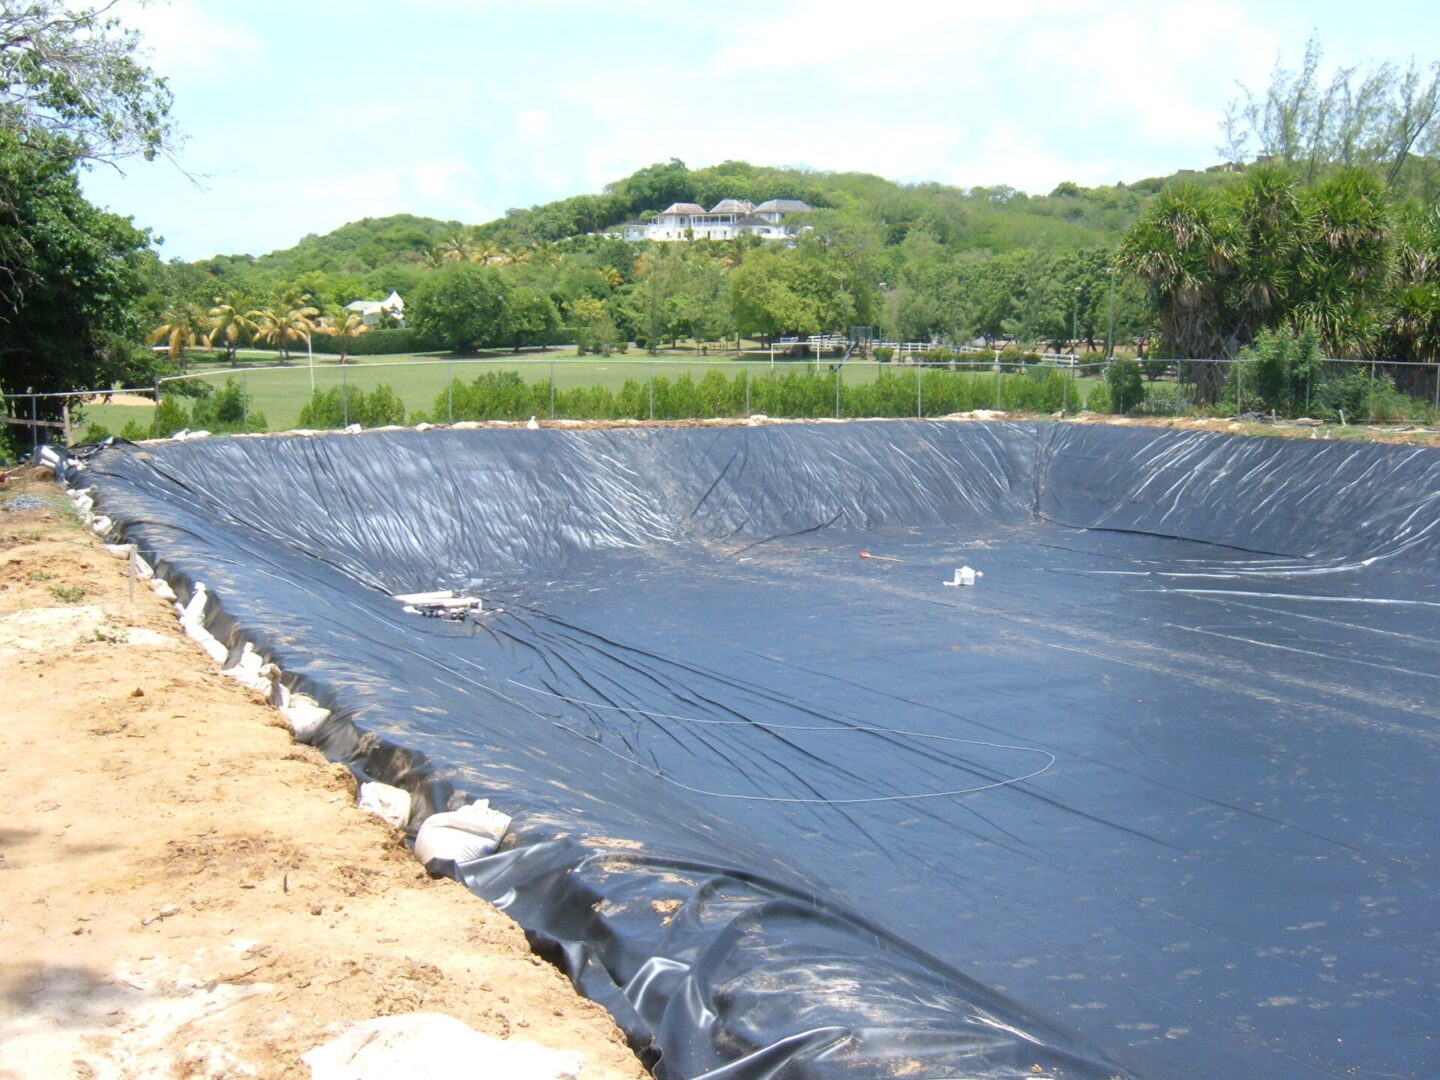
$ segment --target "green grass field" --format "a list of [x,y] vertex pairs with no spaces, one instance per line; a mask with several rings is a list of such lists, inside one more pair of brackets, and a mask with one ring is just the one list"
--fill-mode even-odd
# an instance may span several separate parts
[[[557,390],[594,385],[617,391],[628,379],[643,383],[653,376],[675,379],[686,375],[697,381],[713,370],[730,377],[748,369],[755,377],[772,371],[771,360],[751,354],[744,357],[694,360],[690,352],[652,357],[643,352],[607,357],[578,357],[569,351],[495,356],[477,360],[448,359],[431,354],[358,358],[342,366],[333,358],[317,359],[312,368],[302,356],[280,365],[273,354],[243,354],[239,366],[211,362],[192,365],[193,376],[220,387],[228,377],[237,380],[249,396],[251,410],[263,414],[271,431],[293,428],[313,389],[322,391],[345,384],[368,392],[386,384],[403,400],[409,414],[423,413],[439,424],[448,421],[443,394],[453,378],[467,383],[484,372],[516,371],[529,382],[548,383],[553,379]],[[111,404],[86,406],[79,430],[93,422],[117,434],[130,419],[148,425],[152,409],[148,406]],[[884,370],[906,370],[902,365],[850,360],[840,371],[845,386],[871,381]],[[772,368],[778,373],[816,368],[813,360],[776,360]],[[1084,378],[1077,380],[1082,395],[1098,380]],[[831,362],[821,361],[820,370],[828,376]],[[994,407],[1004,408],[1003,396]]]

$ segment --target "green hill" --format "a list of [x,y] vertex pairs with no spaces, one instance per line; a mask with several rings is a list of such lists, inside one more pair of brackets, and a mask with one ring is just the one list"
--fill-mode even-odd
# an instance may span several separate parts
[[823,213],[841,214],[876,226],[885,245],[901,244],[912,231],[924,231],[942,245],[996,253],[1037,246],[1066,250],[1114,242],[1138,216],[1143,204],[1173,177],[1091,188],[1065,182],[1047,195],[1028,194],[1006,186],[966,189],[938,183],[904,184],[866,173],[829,173],[728,162],[705,169],[691,169],[674,159],[639,170],[596,194],[583,194],[544,204],[511,210],[502,218],[477,225],[402,214],[353,222],[324,235],[308,235],[294,247],[247,259],[258,268],[294,275],[310,272],[361,274],[396,264],[424,265],[441,255],[446,244],[462,243],[503,252],[560,242],[608,229],[683,200],[710,206],[724,198],[745,199],[757,204],[771,198],[799,198]]

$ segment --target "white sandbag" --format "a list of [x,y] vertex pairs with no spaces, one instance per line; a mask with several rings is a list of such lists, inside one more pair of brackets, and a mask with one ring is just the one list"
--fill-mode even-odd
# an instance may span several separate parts
[[312,698],[302,693],[290,693],[282,687],[282,700],[278,706],[288,722],[295,737],[301,741],[308,742],[330,715],[330,711],[322,707]]
[[435,814],[425,820],[418,832],[414,848],[417,859],[425,866],[435,859],[453,860],[458,863],[480,858],[495,851],[510,825],[511,817],[489,807],[488,799],[481,799],[456,811]]
[[525,1042],[498,1039],[479,1033],[457,1019],[441,1014],[420,1013],[381,1017],[357,1023],[339,1037],[302,1055],[301,1060],[310,1067],[312,1080],[408,1080],[431,1075],[464,1075],[512,1080],[579,1080],[584,1060],[579,1051],[556,1051]]
[[249,641],[245,641],[240,653],[229,666],[223,668],[221,673],[230,677],[248,687],[269,695],[272,688],[272,674],[278,670],[275,666],[266,662],[264,658]]
[[204,622],[205,613],[208,601],[208,595],[204,583],[196,582],[190,600],[180,611],[180,621],[186,635],[201,644],[216,663],[223,666],[229,661],[229,649],[210,633]]
[[411,797],[409,792],[393,786],[373,781],[360,784],[358,807],[375,815],[393,826],[403,827],[408,823],[411,812]]

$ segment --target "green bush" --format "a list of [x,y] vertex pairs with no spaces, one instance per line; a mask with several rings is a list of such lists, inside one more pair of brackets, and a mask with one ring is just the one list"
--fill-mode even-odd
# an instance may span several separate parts
[[1284,331],[1264,330],[1258,335],[1254,345],[1240,354],[1240,359],[1251,362],[1236,365],[1239,370],[1232,377],[1232,393],[1243,393],[1245,406],[1251,410],[1266,411],[1285,416],[1297,416],[1308,411],[1316,386],[1323,376],[1323,361],[1317,336],[1309,330],[1295,337]]
[[193,406],[189,426],[196,429],[204,429],[216,434],[229,434],[245,432],[263,432],[268,430],[264,415],[250,408],[248,396],[243,387],[234,377],[227,377],[223,385],[210,395],[198,399]]
[[[372,329],[351,338],[345,350],[350,356],[367,356],[399,354],[441,350],[447,346],[429,338],[413,327]],[[339,354],[341,349],[338,341],[330,336],[317,332],[312,337],[312,351]]]
[[436,400],[433,411],[435,416],[470,421],[499,419],[524,420],[533,415],[549,415],[550,389],[548,383],[527,384],[517,372],[484,372],[468,384],[455,379],[448,390],[441,391]]
[[1108,414],[1113,411],[1110,387],[1105,383],[1099,383],[1092,388],[1086,400],[1086,408],[1094,413]]
[[1337,419],[1343,416],[1348,421],[1381,420],[1387,421],[1422,417],[1430,411],[1419,402],[1395,388],[1392,380],[1386,375],[1373,376],[1362,370],[1321,379],[1314,392],[1312,413],[1319,418]]
[[875,358],[878,363],[887,363],[891,362],[895,352],[894,348],[886,346],[879,346],[874,349],[874,354]]
[[1133,410],[1143,415],[1158,416],[1174,416],[1183,411],[1178,387],[1173,384],[1151,383],[1143,387],[1143,399]]
[[[807,366],[773,375],[726,374],[714,369],[697,380],[688,375],[627,380],[616,392],[599,386],[556,390],[554,415],[578,419],[677,419],[744,416],[747,411],[788,418],[833,417],[836,411],[836,374]],[[883,369],[872,382],[840,384],[840,411],[843,416],[915,417],[918,404],[926,417],[988,408],[1047,413],[1079,406],[1071,374],[1049,365],[1011,374],[968,373],[939,368]],[[488,372],[465,384],[457,380],[438,396],[428,415],[438,420],[517,420],[550,415],[549,383],[526,383],[517,372]],[[339,426],[329,413],[305,412],[301,423],[309,426]],[[357,416],[352,396],[352,423]]]
[[1145,395],[1141,371],[1138,362],[1117,357],[1106,367],[1105,380],[1110,392],[1109,397],[1113,411],[1123,414],[1129,414],[1145,401]]
[[190,418],[184,406],[169,397],[164,397],[154,410],[150,437],[167,438],[190,427]]
[[297,423],[301,428],[335,429],[358,423],[363,427],[377,427],[405,423],[405,405],[388,384],[380,384],[368,394],[356,387],[343,386],[315,392],[310,400],[301,410]]

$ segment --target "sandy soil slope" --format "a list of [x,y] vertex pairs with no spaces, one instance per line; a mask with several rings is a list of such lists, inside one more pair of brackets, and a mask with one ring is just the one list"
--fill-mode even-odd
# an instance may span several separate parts
[[348,772],[293,741],[279,717],[256,694],[219,675],[200,647],[182,636],[170,608],[141,583],[132,594],[125,567],[78,525],[58,489],[35,472],[0,483],[0,786],[7,804],[0,825],[0,930],[6,953],[0,977],[0,1078],[308,1076],[299,1056],[359,1019],[411,1012],[445,1012],[490,1035],[584,1052],[583,1078],[640,1078],[646,1075],[603,1010],[579,998],[559,973],[533,956],[513,922],[450,881],[431,881],[404,848],[398,833],[354,807],[354,784]]

